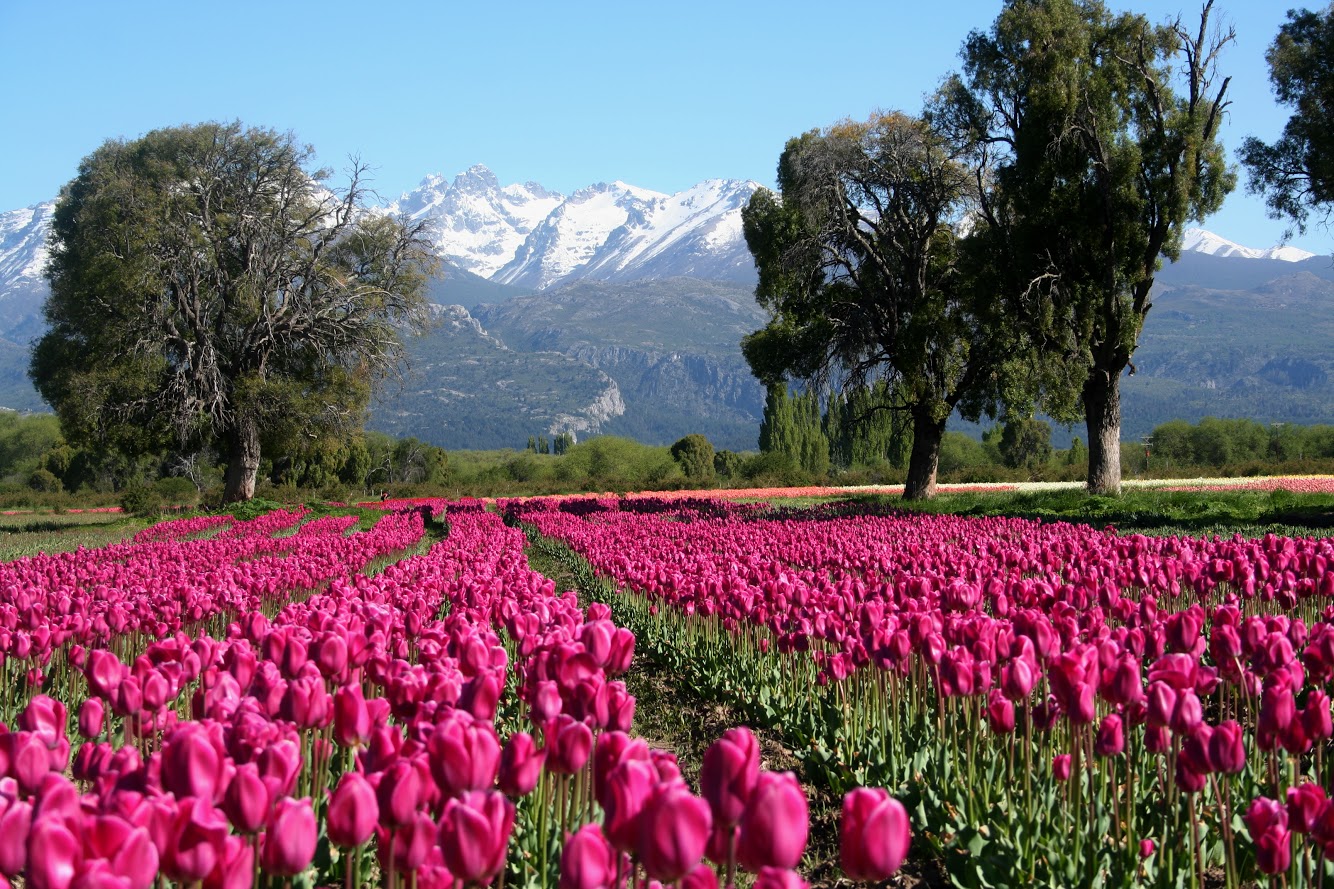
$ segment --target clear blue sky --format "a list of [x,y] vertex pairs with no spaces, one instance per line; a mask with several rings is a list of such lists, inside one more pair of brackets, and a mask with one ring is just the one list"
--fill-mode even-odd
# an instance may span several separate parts
[[[504,183],[531,180],[566,193],[592,182],[618,180],[669,193],[706,178],[750,178],[771,186],[775,164],[786,138],[845,117],[863,117],[876,108],[919,111],[923,96],[958,64],[957,51],[969,30],[989,28],[1001,0],[850,0],[829,6],[783,0],[764,2],[451,2],[250,2],[0,0],[0,55],[7,73],[0,122],[0,211],[52,199],[88,153],[110,136],[135,137],[155,127],[231,118],[291,132],[316,148],[321,163],[339,169],[353,153],[376,168],[374,187],[389,200],[434,172],[451,176],[476,162],[488,165]],[[1231,116],[1223,137],[1231,152],[1246,134],[1272,140],[1288,115],[1272,101],[1263,55],[1294,0],[1218,0],[1218,13],[1235,25],[1239,37],[1224,59],[1224,70],[1233,75]],[[1261,202],[1245,194],[1243,184],[1206,227],[1248,246],[1267,247],[1280,239],[1283,224],[1266,219]],[[1197,16],[1200,0],[1108,0],[1112,8],[1133,8],[1158,22],[1178,13]],[[1330,253],[1334,233],[1315,227],[1295,245]]]

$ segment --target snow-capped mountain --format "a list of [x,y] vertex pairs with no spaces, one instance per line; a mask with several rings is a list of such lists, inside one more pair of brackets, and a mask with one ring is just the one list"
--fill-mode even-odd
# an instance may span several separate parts
[[0,336],[21,343],[41,332],[44,327],[43,306],[49,289],[43,274],[48,255],[47,239],[54,202],[47,202],[30,207],[0,213]]
[[1300,262],[1316,255],[1292,246],[1279,246],[1263,249],[1242,246],[1201,228],[1189,228],[1183,233],[1183,251],[1198,252],[1221,257],[1236,257],[1250,259],[1268,259],[1292,262]]
[[563,203],[564,197],[532,182],[501,187],[495,175],[483,165],[475,165],[448,182],[438,174],[427,176],[416,189],[403,195],[386,209],[395,213],[403,213],[413,219],[429,218],[435,221],[435,235],[441,256],[459,267],[480,277],[489,278],[511,261],[529,234]]
[[512,261],[494,276],[498,282],[539,289],[576,279],[613,281],[650,280],[686,276],[716,280],[748,281],[753,278],[753,266],[742,236],[740,211],[760,185],[751,181],[708,180],[672,196],[642,189],[620,182],[602,183],[575,192],[530,234]]

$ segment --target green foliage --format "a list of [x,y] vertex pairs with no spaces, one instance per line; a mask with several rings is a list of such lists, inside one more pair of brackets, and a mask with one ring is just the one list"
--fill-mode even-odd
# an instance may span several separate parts
[[724,449],[716,452],[713,459],[715,473],[725,479],[731,479],[739,476],[746,460],[742,455],[732,451]]
[[47,468],[38,468],[31,473],[28,478],[28,486],[35,491],[45,493],[55,493],[61,491],[63,486],[59,478]]
[[55,407],[70,443],[134,455],[160,451],[170,444],[217,443],[227,459],[227,499],[250,497],[263,448],[286,449],[311,437],[341,438],[359,427],[372,383],[397,366],[402,357],[400,331],[426,325],[424,286],[435,261],[418,225],[357,212],[365,193],[359,165],[340,196],[321,186],[327,174],[307,170],[314,153],[285,134],[233,124],[208,123],[153,131],[135,141],[110,140],[82,161],[78,176],[63,188],[53,216],[49,298],[44,309],[49,330],[34,347],[29,374],[46,401]]
[[193,482],[186,478],[180,477],[164,477],[155,481],[153,485],[154,490],[165,506],[191,508],[197,506],[200,500],[200,492]]
[[123,510],[128,514],[140,517],[156,516],[161,513],[164,504],[161,494],[151,485],[141,482],[136,482],[122,490],[120,497],[120,504]]
[[1051,428],[1048,423],[1032,418],[1015,417],[1007,419],[1003,426],[998,446],[1000,456],[1004,464],[1010,468],[1034,470],[1048,463],[1053,453],[1051,442]]
[[1119,488],[1120,377],[1137,346],[1160,257],[1178,257],[1184,223],[1215,212],[1235,183],[1217,134],[1226,106],[1227,79],[1217,82],[1217,56],[1234,35],[1208,31],[1209,3],[1202,10],[1198,31],[1180,24],[1153,26],[1140,14],[1110,12],[1100,0],[1009,0],[988,33],[972,32],[963,48],[965,75],[949,80],[938,97],[931,118],[992,161],[992,188],[974,243],[983,248],[982,267],[988,269],[1035,350],[1016,353],[1029,369],[1011,378],[1029,380],[1041,391],[1047,412],[1064,421],[1082,412],[1089,426],[1089,485],[1103,491]]
[[[860,390],[876,381],[893,380],[894,407],[910,413],[918,442],[933,441],[954,409],[973,419],[994,405],[1007,326],[992,314],[994,292],[976,287],[977,278],[966,271],[952,223],[977,207],[976,166],[927,121],[895,112],[875,114],[865,122],[846,121],[789,140],[779,160],[779,195],[760,189],[743,212],[744,234],[760,275],[756,298],[771,313],[768,325],[743,339],[742,350],[755,375],[770,388],[789,379],[837,380],[839,390]],[[797,454],[802,469],[818,473],[821,460],[762,427],[761,450]],[[936,450],[922,446],[912,453],[909,477],[926,483],[936,475]],[[853,462],[851,443],[840,441],[840,459]]]
[[1292,9],[1266,54],[1272,86],[1278,103],[1293,110],[1280,138],[1270,145],[1252,136],[1244,140],[1239,154],[1249,173],[1248,191],[1265,196],[1271,217],[1287,219],[1295,231],[1304,233],[1311,210],[1318,210],[1326,219],[1334,202],[1334,97],[1334,7],[1317,12]]
[[776,453],[781,454],[796,467],[808,475],[824,476],[830,468],[830,446],[823,427],[819,397],[813,390],[794,395],[788,392],[786,385],[778,384],[769,387],[760,433],[760,449],[763,454]]
[[705,436],[695,433],[681,438],[670,447],[669,452],[689,481],[696,483],[708,483],[713,480],[715,471],[714,464],[715,453],[712,445]]

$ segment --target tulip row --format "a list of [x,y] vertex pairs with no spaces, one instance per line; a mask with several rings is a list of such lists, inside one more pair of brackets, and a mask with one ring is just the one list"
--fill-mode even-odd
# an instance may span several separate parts
[[[426,511],[451,515],[449,538],[372,576],[346,572],[388,553],[408,549],[423,533],[420,511],[388,514],[369,531],[348,534],[356,518],[330,517],[301,523],[301,513],[274,513],[251,522],[181,520],[156,526],[131,543],[77,554],[79,558],[0,566],[25,580],[0,608],[49,665],[14,708],[13,731],[0,726],[0,876],[40,889],[144,889],[160,880],[228,889],[287,880],[422,886],[485,885],[501,874],[529,885],[558,880],[567,889],[622,889],[639,873],[647,886],[674,881],[710,888],[739,865],[757,873],[757,883],[794,889],[807,829],[804,793],[792,775],[763,772],[752,735],[735,728],[710,751],[700,797],[685,787],[673,757],[629,736],[635,702],[618,679],[634,655],[635,636],[610,620],[608,606],[580,604],[527,566],[524,535],[473,504],[433,503]],[[901,863],[909,842],[906,811],[884,791],[859,788],[844,802],[843,865],[857,879],[883,879]],[[97,619],[73,622],[72,615],[100,608]]]
[[1284,800],[1291,787],[1329,787],[1330,702],[1325,689],[1334,669],[1334,544],[1327,540],[1156,539],[1018,520],[869,514],[829,507],[764,515],[662,500],[656,513],[608,500],[559,504],[506,504],[509,515],[577,552],[587,587],[605,599],[646,650],[788,736],[812,776],[839,790],[864,782],[898,788],[960,883],[1199,883],[1206,868],[1221,867],[1229,884],[1284,869],[1291,880],[1325,869],[1321,833],[1292,826],[1334,820],[1334,806],[1298,817],[1234,819],[1252,799]]

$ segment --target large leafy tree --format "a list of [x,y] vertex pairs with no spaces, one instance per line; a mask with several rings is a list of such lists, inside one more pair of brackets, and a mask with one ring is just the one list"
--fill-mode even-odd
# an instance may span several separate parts
[[778,164],[779,194],[758,190],[743,213],[744,234],[759,271],[757,299],[772,315],[767,326],[743,339],[743,352],[755,375],[771,387],[791,378],[850,391],[881,383],[877,390],[893,395],[878,407],[910,416],[912,442],[905,496],[922,499],[934,495],[940,446],[947,419],[956,408],[974,417],[994,399],[998,350],[992,346],[1001,327],[987,315],[991,299],[979,300],[964,267],[956,227],[974,205],[979,172],[924,120],[900,113],[878,113],[865,122],[848,121],[789,140]]
[[1250,173],[1248,190],[1265,196],[1272,217],[1289,219],[1296,231],[1303,232],[1313,209],[1326,219],[1334,202],[1334,4],[1320,12],[1289,10],[1288,18],[1266,54],[1271,80],[1278,102],[1293,110],[1280,138],[1271,145],[1251,136],[1244,141],[1239,155]]
[[234,124],[208,123],[153,131],[135,141],[110,140],[83,161],[77,177],[63,188],[53,217],[46,334],[34,347],[29,373],[72,441],[130,452],[186,444],[215,444],[227,462],[224,497],[228,502],[252,497],[262,448],[282,449],[323,436],[343,436],[361,425],[371,385],[398,367],[404,356],[400,333],[423,326],[428,318],[424,290],[435,261],[420,227],[364,212],[364,167],[356,163],[344,188],[334,193],[321,185],[329,173],[309,169],[313,151],[281,133]]
[[1130,362],[1151,304],[1150,292],[1162,258],[1178,258],[1184,222],[1214,213],[1235,182],[1217,135],[1227,104],[1227,78],[1218,83],[1217,56],[1234,35],[1209,28],[1212,0],[1203,5],[1196,29],[1177,22],[1156,27],[1136,13],[1112,14],[1100,0],[1008,0],[989,33],[973,32],[963,46],[964,74],[946,83],[934,120],[990,156],[994,176],[978,217],[1009,312],[1044,356],[1040,376],[1048,410],[1060,417],[1086,416],[1090,451],[1088,487],[1096,493],[1120,491],[1120,377]]

